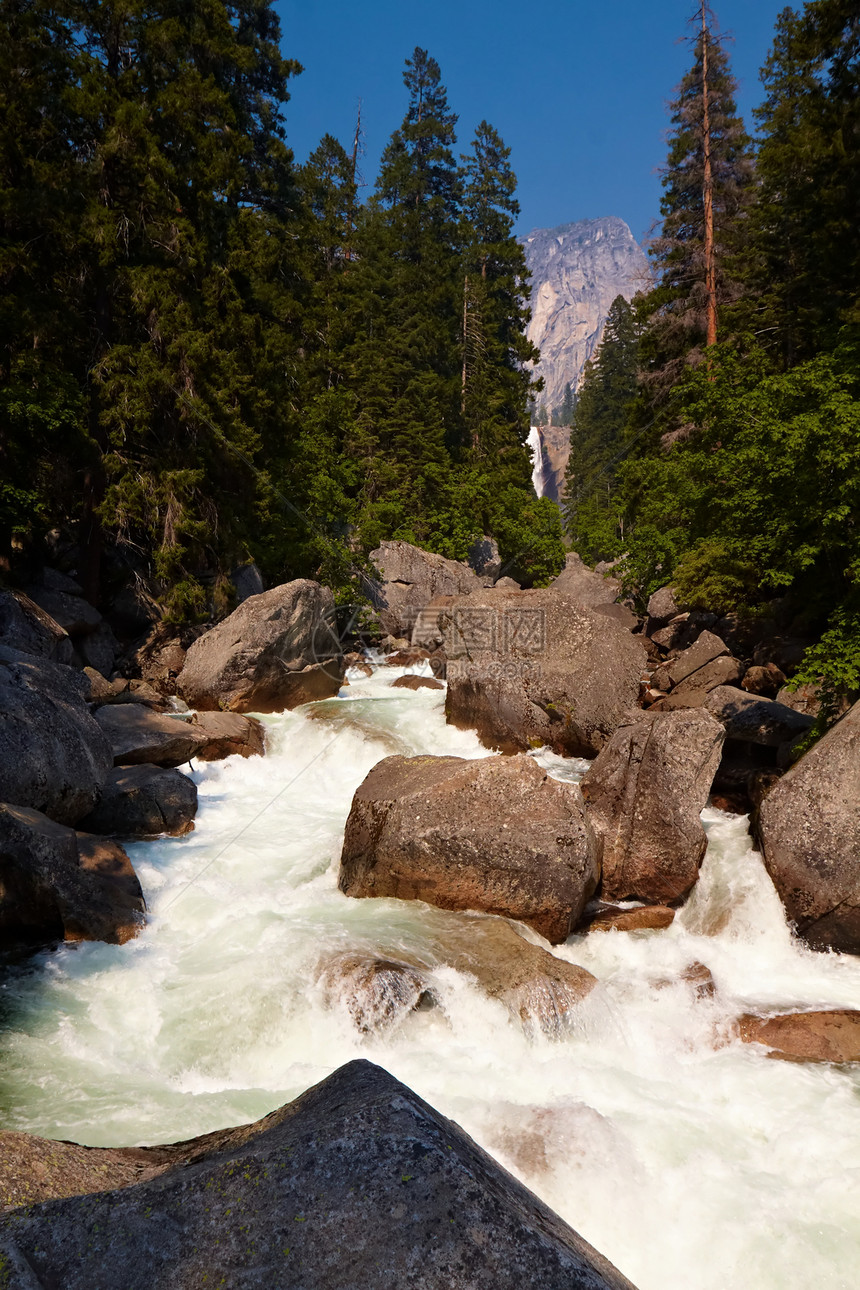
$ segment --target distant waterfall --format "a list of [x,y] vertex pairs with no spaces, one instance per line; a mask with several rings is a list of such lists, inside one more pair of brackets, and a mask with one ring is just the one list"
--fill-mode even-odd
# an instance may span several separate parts
[[532,425],[530,430],[527,442],[531,454],[533,467],[532,474],[532,481],[535,492],[539,499],[544,495],[545,485],[545,474],[543,448],[543,442],[540,427]]

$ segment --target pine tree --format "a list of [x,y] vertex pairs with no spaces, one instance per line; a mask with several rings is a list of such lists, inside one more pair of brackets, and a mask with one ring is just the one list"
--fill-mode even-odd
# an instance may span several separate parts
[[81,419],[82,399],[72,368],[78,341],[78,322],[68,304],[80,207],[75,158],[76,122],[68,112],[64,92],[71,78],[74,49],[70,28],[54,5],[37,0],[0,0],[0,333],[0,570],[9,571],[12,541],[33,541],[72,511],[82,486],[82,470],[92,451]]
[[469,460],[475,465],[492,460],[497,474],[508,457],[516,477],[521,479],[528,428],[529,372],[526,363],[539,357],[536,350],[525,337],[528,314],[527,288],[528,274],[524,253],[512,230],[520,209],[516,197],[516,177],[509,163],[510,151],[492,126],[483,120],[477,129],[470,154],[462,156],[464,232],[462,406],[470,450]]
[[135,0],[113,0],[105,4],[70,3],[78,66],[69,97],[82,129],[81,310],[87,321],[89,428],[101,456],[86,482],[83,524],[84,574],[91,597],[97,596],[103,527],[125,548],[153,551],[149,572],[161,583],[169,611],[178,617],[208,612],[205,584],[218,583],[225,566],[243,556],[261,498],[261,478],[247,465],[282,418],[284,398],[263,377],[284,368],[284,340],[291,320],[284,294],[270,285],[288,274],[286,225],[293,198],[292,176],[281,117],[288,76],[299,69],[278,52],[278,22],[269,3],[214,4],[205,14],[192,8],[155,14]]
[[860,16],[853,0],[815,0],[798,13],[786,8],[778,19],[774,44],[762,74],[767,97],[756,113],[763,137],[758,156],[759,194],[751,219],[750,250],[743,266],[751,303],[745,314],[748,328],[785,368],[834,345],[841,326],[860,323],[860,95]]
[[703,25],[694,38],[694,64],[682,81],[672,102],[668,160],[663,178],[662,225],[650,248],[658,285],[642,299],[640,308],[645,325],[642,340],[642,391],[638,419],[643,424],[657,415],[660,432],[677,430],[677,420],[666,403],[686,367],[701,360],[703,350],[716,336],[715,313],[738,297],[740,289],[731,264],[744,238],[745,216],[753,191],[752,144],[736,111],[735,84],[725,51],[713,33],[714,19],[704,2],[696,19]]
[[358,400],[358,450],[366,479],[360,505],[362,530],[370,546],[384,537],[401,537],[421,543],[444,542],[460,547],[467,535],[451,531],[452,454],[462,443],[460,314],[460,182],[451,148],[455,141],[456,116],[450,111],[438,64],[420,47],[407,62],[403,79],[409,96],[406,116],[385,150],[374,196],[358,221],[356,271],[350,273],[351,307],[358,325],[349,357],[349,383]]
[[576,550],[589,561],[613,558],[623,549],[623,504],[615,494],[619,463],[624,451],[626,429],[637,388],[638,344],[637,324],[634,312],[624,297],[618,296],[611,305],[597,354],[586,365],[571,423],[571,450],[566,475],[565,521],[568,533]]

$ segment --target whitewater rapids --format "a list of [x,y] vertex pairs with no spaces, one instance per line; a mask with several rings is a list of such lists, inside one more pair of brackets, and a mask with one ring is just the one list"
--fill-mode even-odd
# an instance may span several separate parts
[[[526,1037],[501,1003],[486,998],[472,980],[446,967],[433,975],[438,1008],[415,1012],[387,1038],[360,1038],[345,1007],[329,1007],[319,981],[320,964],[346,949],[394,953],[420,947],[431,932],[435,912],[416,902],[348,899],[336,887],[342,833],[353,791],[377,760],[394,752],[486,756],[474,735],[445,726],[442,692],[391,690],[400,669],[382,668],[366,679],[355,673],[339,698],[266,719],[269,756],[208,764],[193,773],[201,798],[196,830],[185,838],[128,846],[146,895],[150,919],[140,938],[124,946],[67,945],[7,971],[0,995],[0,1101],[3,1127],[102,1146],[167,1142],[259,1118],[358,1055],[377,1062],[462,1126],[542,1197],[642,1290],[855,1290],[860,1276],[860,1079],[855,1069],[782,1063],[729,1037],[731,1019],[746,1010],[860,1005],[860,959],[812,953],[791,939],[779,902],[740,818],[706,811],[709,849],[695,893],[667,931],[576,936],[553,952],[594,972],[601,984],[582,1005],[576,1030],[562,1041]],[[718,993],[702,1000],[679,974],[696,960],[711,969]],[[586,764],[537,754],[553,775],[577,778]]]

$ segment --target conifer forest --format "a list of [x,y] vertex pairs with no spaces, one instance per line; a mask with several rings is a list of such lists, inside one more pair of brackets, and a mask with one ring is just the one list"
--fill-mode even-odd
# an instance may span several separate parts
[[860,687],[860,115],[857,12],[852,0],[814,0],[779,15],[754,123],[739,119],[728,49],[706,5],[687,72],[673,97],[660,220],[650,244],[652,287],[612,307],[602,346],[558,416],[572,427],[568,488],[562,509],[532,493],[526,438],[541,395],[529,372],[537,354],[524,337],[529,283],[514,228],[519,208],[508,148],[490,122],[460,123],[434,57],[417,47],[403,68],[403,115],[363,196],[356,183],[356,142],[326,136],[303,164],[289,150],[289,85],[302,69],[283,49],[277,16],[269,0],[195,5],[2,0],[0,187],[0,562],[7,571],[58,530],[75,535],[83,553],[78,573],[93,603],[132,574],[145,580],[171,623],[205,622],[232,604],[231,569],[253,559],[269,582],[312,575],[354,600],[369,553],[382,539],[400,539],[459,560],[482,534],[496,538],[505,568],[524,585],[544,585],[560,570],[570,544],[589,561],[621,559],[626,590],[640,603],[671,578],[689,605],[754,614],[787,597],[804,632],[819,639],[805,669],[840,689]]

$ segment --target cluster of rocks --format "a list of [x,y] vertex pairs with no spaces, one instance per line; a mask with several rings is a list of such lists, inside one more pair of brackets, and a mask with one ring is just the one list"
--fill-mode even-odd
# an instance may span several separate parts
[[587,906],[598,891],[605,900],[632,900],[662,907],[676,905],[694,886],[707,843],[700,817],[720,755],[725,731],[711,714],[700,712],[656,714],[618,726],[579,784],[552,778],[527,754],[468,760],[452,757],[387,757],[374,767],[355,794],[345,833],[338,885],[348,895],[418,899],[448,910],[476,910],[522,921],[552,943],[560,943],[581,925]]
[[[122,842],[165,835],[180,836],[193,829],[197,805],[197,785],[178,767],[233,755],[250,756],[264,753],[263,726],[246,711],[271,711],[338,691],[344,663],[332,634],[333,597],[315,583],[300,581],[255,597],[257,609],[249,614],[248,602],[185,650],[169,643],[161,649],[161,673],[147,679],[105,674],[93,664],[100,661],[110,674],[119,646],[108,625],[82,598],[78,585],[64,575],[47,569],[31,596],[18,590],[0,592],[0,949],[61,939],[124,942],[142,926],[145,910],[142,891]],[[162,674],[170,651],[177,675]],[[100,655],[90,648],[96,639],[108,644]]]
[[[754,813],[752,822],[767,868],[797,932],[813,947],[860,953],[860,704],[851,709],[805,756],[795,760],[818,712],[815,690],[787,686],[804,643],[711,614],[683,611],[669,586],[654,594],[642,619],[624,602],[610,566],[591,571],[573,554],[555,582],[543,591],[485,585],[473,570],[431,556],[423,576],[423,552],[394,543],[394,587],[384,580],[377,599],[392,604],[408,590],[408,615],[388,619],[395,663],[428,662],[447,679],[446,714],[450,723],[476,730],[486,746],[504,755],[483,760],[390,757],[376,766],[356,793],[345,835],[339,882],[347,895],[416,898],[446,910],[478,910],[524,923],[553,943],[576,931],[637,930],[667,927],[697,880],[707,841],[699,816],[706,803]],[[374,965],[364,960],[347,974],[346,997],[376,999],[372,1008],[356,1002],[357,1015],[397,1015],[427,999],[428,985],[420,963]],[[566,756],[595,758],[579,786],[550,779],[526,753],[540,745]],[[770,1042],[779,1018],[763,1018],[761,1028],[746,1020],[737,1031],[743,1039]],[[412,981],[406,992],[392,986],[401,971]],[[813,1014],[792,1026],[815,1031]],[[855,1021],[839,1014],[843,1032]]]

